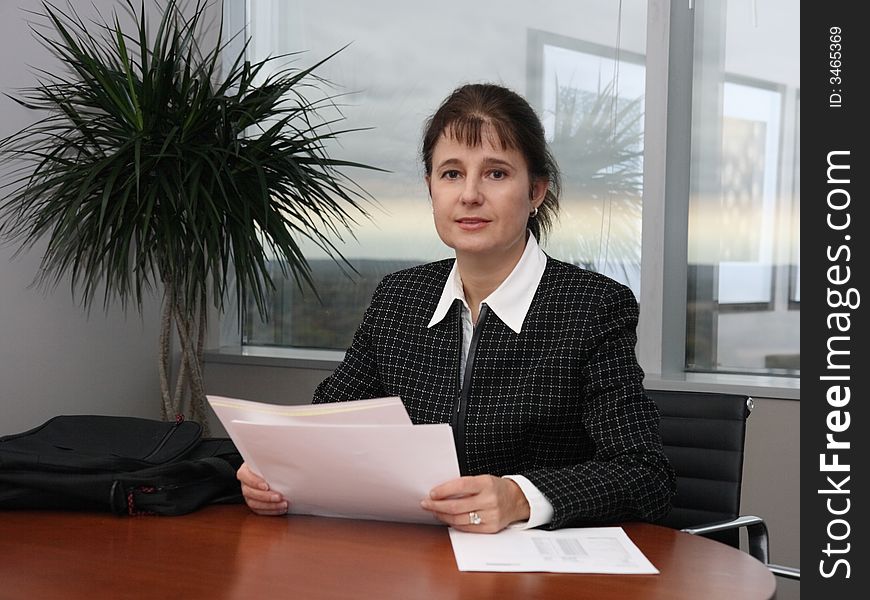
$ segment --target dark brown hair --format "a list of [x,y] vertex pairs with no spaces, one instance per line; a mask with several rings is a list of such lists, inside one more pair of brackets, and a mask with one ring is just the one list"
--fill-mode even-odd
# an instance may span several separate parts
[[540,120],[530,105],[522,96],[502,86],[491,84],[467,84],[456,89],[427,121],[422,146],[422,157],[427,177],[432,175],[432,158],[435,146],[442,135],[450,135],[453,139],[473,147],[480,146],[485,126],[491,130],[504,149],[516,149],[523,155],[528,166],[530,180],[534,182],[542,178],[548,180],[548,189],[535,217],[529,216],[528,227],[539,241],[552,229],[558,211],[561,180],[559,169],[547,146],[543,127]]

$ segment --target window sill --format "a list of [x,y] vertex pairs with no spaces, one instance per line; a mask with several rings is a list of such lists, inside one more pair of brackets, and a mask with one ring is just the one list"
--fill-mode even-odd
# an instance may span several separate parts
[[302,348],[295,348],[264,346],[249,346],[225,346],[215,349],[206,350],[204,354],[204,362],[209,363],[215,363],[241,365],[324,370],[334,370],[344,358],[345,351]]
[[[766,398],[800,400],[800,378],[794,378],[752,375],[701,373],[690,373],[666,375],[648,373],[643,383],[648,389],[700,391],[746,394],[758,398]],[[343,351],[331,350],[261,346],[227,346],[206,351],[204,359],[206,363],[324,370],[333,371],[345,356]]]
[[645,378],[644,383],[645,387],[652,390],[679,390],[705,392],[734,393],[744,394],[757,398],[765,398],[795,400],[800,400],[800,378],[751,375],[704,373],[681,373],[664,375],[660,374],[648,373]]

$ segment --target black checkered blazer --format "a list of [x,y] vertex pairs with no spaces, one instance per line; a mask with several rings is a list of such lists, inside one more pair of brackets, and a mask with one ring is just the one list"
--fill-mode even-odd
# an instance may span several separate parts
[[[475,357],[466,420],[465,450],[468,474],[524,475],[546,496],[555,509],[550,528],[637,519],[656,520],[668,513],[675,478],[661,447],[656,406],[643,394],[642,373],[634,355],[638,306],[630,290],[612,279],[547,257],[546,268],[520,334],[514,333],[492,311],[483,323]],[[401,396],[413,423],[450,423],[460,388],[460,303],[457,299],[444,321],[427,328],[452,266],[452,258],[404,270],[385,277],[378,286],[343,362],[315,391],[314,403],[392,396]]]

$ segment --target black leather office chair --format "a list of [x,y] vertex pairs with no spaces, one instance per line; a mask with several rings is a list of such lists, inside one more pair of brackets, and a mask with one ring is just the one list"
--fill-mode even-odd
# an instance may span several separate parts
[[749,553],[766,565],[774,574],[792,579],[800,579],[799,569],[770,564],[769,559],[767,526],[760,517],[739,515],[746,421],[753,407],[752,399],[745,395],[675,391],[647,391],[647,395],[657,403],[661,417],[661,433],[664,449],[677,475],[677,492],[672,502],[672,511],[661,524],[694,534],[706,536],[739,548],[739,528],[747,528]]

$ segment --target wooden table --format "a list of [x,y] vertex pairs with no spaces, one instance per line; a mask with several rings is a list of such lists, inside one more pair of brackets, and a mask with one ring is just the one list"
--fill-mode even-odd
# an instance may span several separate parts
[[559,600],[629,598],[634,599],[749,600],[774,596],[775,580],[765,567],[746,553],[712,541],[655,525],[630,523],[623,526],[629,536],[660,571],[660,575],[592,575],[532,573],[475,573],[458,571],[445,527],[310,517],[259,517],[249,512],[245,506],[212,506],[183,517],[120,517],[93,513],[18,511],[0,511],[0,598],[4,599],[214,599],[403,599],[498,600],[550,598]]

